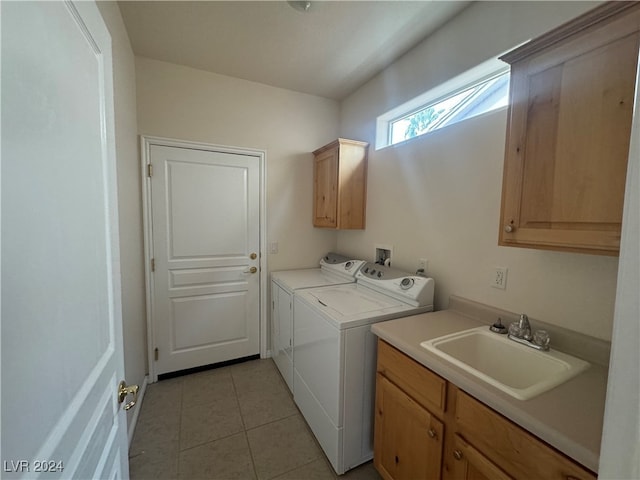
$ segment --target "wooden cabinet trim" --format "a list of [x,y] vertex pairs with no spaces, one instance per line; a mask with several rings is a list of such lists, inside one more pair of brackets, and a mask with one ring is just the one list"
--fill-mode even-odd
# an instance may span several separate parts
[[577,35],[587,33],[591,30],[598,28],[605,24],[627,15],[639,6],[635,1],[610,1],[590,10],[579,16],[547,32],[543,35],[503,55],[499,58],[504,61],[511,64],[531,56],[539,52]]

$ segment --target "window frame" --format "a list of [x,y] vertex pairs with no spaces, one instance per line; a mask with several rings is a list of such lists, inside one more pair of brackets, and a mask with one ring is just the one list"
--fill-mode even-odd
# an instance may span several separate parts
[[[495,58],[487,61],[430,89],[422,94],[377,117],[376,126],[375,150],[396,146],[438,130],[438,128],[392,144],[392,124],[437,104],[462,92],[467,89],[490,80],[506,73],[510,73],[510,66]],[[449,125],[444,125],[443,128]]]

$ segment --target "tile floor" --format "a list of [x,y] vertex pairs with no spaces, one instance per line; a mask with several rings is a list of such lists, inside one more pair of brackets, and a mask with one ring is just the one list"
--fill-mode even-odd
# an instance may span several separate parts
[[[158,382],[147,387],[130,453],[130,479],[223,479],[332,480],[337,477],[296,406],[282,378],[271,359],[252,361]],[[381,479],[370,462],[338,478],[348,480]]]

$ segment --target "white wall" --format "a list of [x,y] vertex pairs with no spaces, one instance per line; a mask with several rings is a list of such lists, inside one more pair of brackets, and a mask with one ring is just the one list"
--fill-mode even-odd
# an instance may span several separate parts
[[[114,82],[115,128],[118,192],[122,301],[125,371],[127,383],[141,385],[147,372],[146,330],[146,314],[141,201],[141,184],[139,163],[137,134],[135,68],[133,52],[116,2],[96,2],[112,36]],[[130,422],[133,410],[128,415]]]
[[312,151],[336,138],[338,133],[339,107],[335,101],[145,58],[136,57],[138,119],[138,133],[224,145],[266,150],[267,194],[267,243],[278,242],[280,253],[267,256],[269,271],[288,268],[313,267],[324,253],[335,248],[336,239],[335,232],[313,229],[312,221]]
[[[506,109],[457,124],[398,146],[370,152],[366,231],[338,232],[338,251],[372,259],[375,243],[391,244],[394,248],[394,266],[414,271],[419,257],[429,258],[428,274],[436,280],[436,308],[447,308],[449,295],[454,294],[516,312],[526,312],[531,317],[607,340],[611,338],[618,258],[497,246],[506,122]],[[341,135],[374,143],[376,116],[448,79],[593,7],[597,3],[519,2],[477,2],[343,102],[341,114]],[[498,290],[488,285],[493,265],[509,268],[506,290]]]

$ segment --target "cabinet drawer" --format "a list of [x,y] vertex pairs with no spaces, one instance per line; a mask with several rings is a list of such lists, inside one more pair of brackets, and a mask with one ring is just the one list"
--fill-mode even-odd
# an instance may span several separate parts
[[453,449],[452,453],[453,460],[452,464],[453,470],[453,478],[467,480],[513,480],[513,478],[507,474],[484,455],[467,442],[459,435],[453,435]]
[[445,410],[446,390],[446,381],[417,362],[380,339],[378,345],[378,358],[377,371],[383,375],[423,406],[433,412],[442,414]]
[[556,451],[537,438],[458,389],[456,396],[455,417],[457,430],[492,462],[499,466],[515,478],[542,478],[550,480],[596,480],[596,475]]

